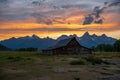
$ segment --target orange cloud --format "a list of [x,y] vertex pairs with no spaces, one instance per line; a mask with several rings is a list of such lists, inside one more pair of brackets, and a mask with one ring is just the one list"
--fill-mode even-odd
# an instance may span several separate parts
[[59,18],[58,19],[58,20],[63,22],[65,23],[54,22],[54,21],[53,19],[53,24],[49,24],[49,25],[41,23],[37,23],[36,20],[36,19],[30,17],[28,20],[21,21],[17,21],[1,22],[0,25],[0,39],[4,39],[9,38],[14,36],[15,37],[30,35],[31,36],[32,34],[36,34],[41,37],[44,37],[49,36],[53,38],[57,38],[59,36],[63,34],[69,35],[74,34],[78,34],[76,35],[81,36],[85,31],[89,31],[91,34],[94,33],[98,34],[99,35],[104,33],[116,38],[119,38],[120,32],[119,34],[120,28],[119,29],[120,24],[119,23],[115,21],[111,22],[108,20],[114,19],[118,17],[118,15],[114,14],[111,13],[109,17],[109,15],[106,15],[106,19],[109,19],[106,21],[105,19],[105,23],[101,24],[97,24],[83,25],[80,24],[82,21],[84,17],[84,16],[80,14],[78,12],[67,16],[66,18],[67,19],[62,19],[62,17],[64,18],[64,16],[63,16]]

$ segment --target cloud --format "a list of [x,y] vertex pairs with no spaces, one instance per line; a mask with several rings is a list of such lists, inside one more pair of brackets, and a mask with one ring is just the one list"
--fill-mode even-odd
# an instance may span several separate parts
[[104,2],[104,5],[101,9],[100,6],[93,7],[95,8],[93,9],[92,13],[88,14],[85,18],[83,22],[83,25],[92,24],[90,23],[102,24],[104,20],[104,19],[101,15],[103,12],[104,11],[108,8],[115,6],[118,6],[120,3],[120,2],[115,2],[108,5],[108,2]]
[[1,3],[4,3],[8,1],[9,0],[0,0]]
[[120,5],[120,0],[119,2],[112,3],[107,7],[111,7]]
[[9,0],[0,0],[0,9],[3,8],[5,8],[9,6]]
[[94,22],[97,24],[102,24],[103,23],[103,19],[98,19],[100,20]]
[[[100,5],[102,1],[97,1],[89,0],[91,1],[85,0],[53,0],[0,0],[0,22],[15,21],[23,21],[23,22],[31,17],[35,20],[36,20],[36,23],[51,24],[55,23],[59,23],[63,24],[66,23],[75,24],[73,23],[81,24],[84,16],[82,15],[88,13],[92,7],[96,5]],[[103,8],[99,7],[95,7],[93,11],[89,14],[87,15],[83,24],[89,24],[93,23],[93,22],[98,24],[102,24],[104,21],[103,17],[101,17],[101,13],[104,11]],[[73,20],[72,16],[79,16],[79,20],[78,18]],[[117,4],[118,6],[118,3],[115,3],[108,6],[113,6]],[[108,5],[107,1],[105,4],[106,5]],[[59,17],[59,19],[57,18],[55,17]],[[113,0],[109,1],[111,2]],[[76,13],[78,15],[75,15]],[[73,13],[74,15],[72,15]],[[70,19],[72,20],[69,20]]]
[[85,19],[83,23],[83,25],[87,24],[91,24],[94,20],[94,19],[90,13],[89,15],[85,17]]
[[[85,3],[83,1],[79,0],[76,1],[72,0],[0,0],[0,22],[19,21],[23,21],[27,19],[29,19],[29,17],[31,17],[35,19],[36,21],[36,23],[50,24],[57,23],[61,23],[61,24],[66,22],[65,19],[65,18],[67,19],[69,15],[70,15],[77,12],[78,11],[79,11],[84,8],[88,8],[92,5],[91,4]],[[56,17],[61,17],[58,19],[56,19]],[[81,3],[82,1],[84,3]]]
[[45,28],[46,27],[36,28],[24,28],[26,29],[22,28],[11,28],[13,29],[10,28],[0,29],[0,33],[5,33],[18,32],[22,32],[20,33],[25,32],[57,32],[70,31],[87,31],[85,30],[90,31],[119,31],[120,29],[120,27],[116,26],[118,27],[112,27],[106,28],[96,27],[90,28],[92,27],[77,28],[66,28],[62,27],[64,28],[60,27],[58,27],[54,28],[56,27],[52,28],[47,27]]
[[45,0],[35,0],[37,1],[32,1],[32,4],[36,6],[40,6],[41,4],[45,2]]

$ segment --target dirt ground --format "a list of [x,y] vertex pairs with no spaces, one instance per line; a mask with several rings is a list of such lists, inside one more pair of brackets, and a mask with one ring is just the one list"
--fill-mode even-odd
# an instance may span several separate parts
[[98,57],[110,63],[111,64],[103,64],[105,63],[99,64],[94,64],[94,65],[89,62],[85,61],[85,64],[77,65],[71,65],[70,62],[74,60],[77,60],[90,55],[65,55],[53,56],[41,55],[40,52],[8,52],[2,51],[4,52],[0,52],[0,80],[120,80],[120,53],[114,52],[97,52],[92,54],[92,56]]

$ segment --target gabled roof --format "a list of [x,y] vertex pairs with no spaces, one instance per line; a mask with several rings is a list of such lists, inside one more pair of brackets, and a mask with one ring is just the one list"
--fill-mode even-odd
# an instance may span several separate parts
[[44,50],[50,50],[62,47],[66,46],[70,41],[74,39],[78,42],[80,46],[85,48],[88,49],[90,49],[81,45],[80,44],[77,40],[76,37],[72,37],[70,38],[65,39],[58,41],[60,42],[56,42],[58,43],[53,46],[46,49]]
[[71,40],[75,38],[76,37],[71,37],[73,38],[69,38],[61,40],[58,42],[56,42],[58,43],[53,46],[48,48],[49,49],[53,49],[66,46]]

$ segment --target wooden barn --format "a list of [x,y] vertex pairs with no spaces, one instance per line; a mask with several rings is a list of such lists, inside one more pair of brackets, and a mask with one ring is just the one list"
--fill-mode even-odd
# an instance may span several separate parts
[[63,55],[76,54],[91,54],[92,53],[91,49],[90,49],[79,44],[79,43],[76,39],[75,37],[71,37],[73,38],[64,39],[60,41],[54,46],[50,47],[47,49],[42,50],[43,54],[54,55]]

